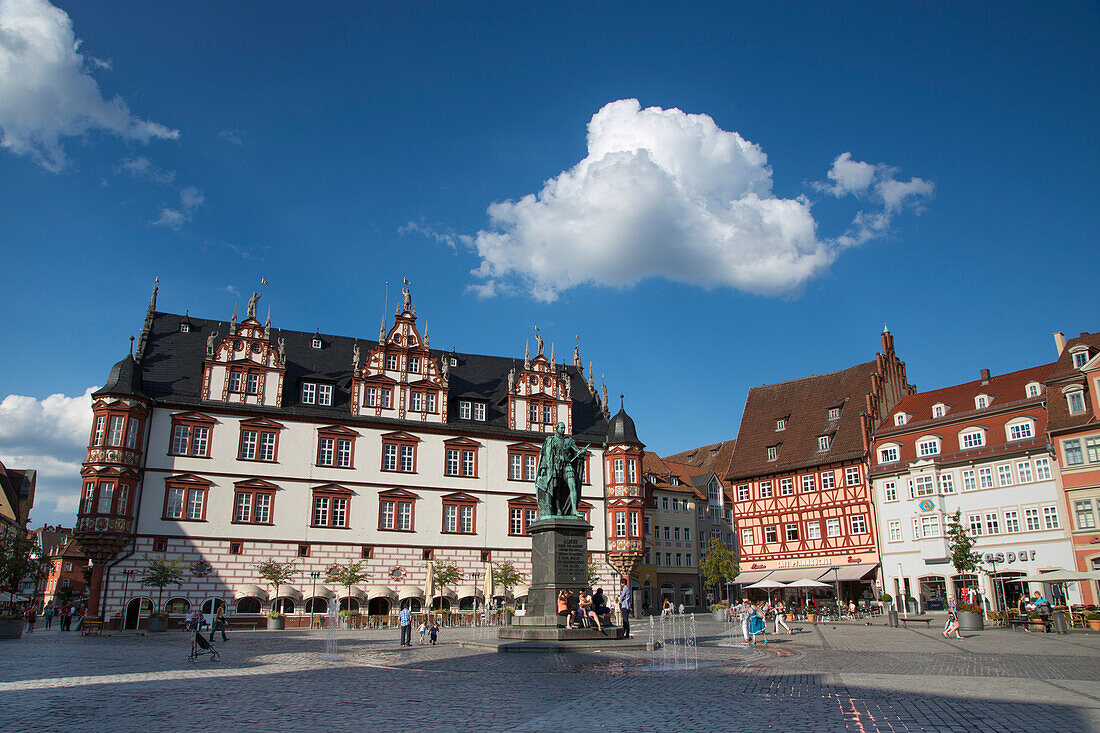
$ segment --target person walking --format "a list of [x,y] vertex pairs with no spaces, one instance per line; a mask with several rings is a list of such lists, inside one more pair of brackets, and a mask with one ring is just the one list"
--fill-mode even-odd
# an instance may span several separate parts
[[52,620],[55,614],[54,607],[53,609],[53,605],[47,606],[44,612],[45,624],[45,629],[48,630],[50,629],[52,624]]
[[630,632],[630,619],[632,608],[632,592],[626,578],[620,579],[621,587],[619,598],[619,602],[622,618],[622,625],[624,632],[623,638],[632,638]]
[[784,618],[785,614],[785,606],[781,599],[775,603],[775,626],[774,633],[778,635],[780,626],[782,626],[786,631],[786,635],[791,635],[792,632],[785,622]]
[[741,603],[737,607],[737,611],[742,630],[743,640],[743,644],[751,644],[751,637],[749,629],[750,625],[750,619],[752,615],[752,607],[747,598],[743,598]]
[[[957,606],[956,601],[952,599],[949,604],[947,628],[941,634],[946,638],[953,638],[961,640],[964,638],[959,632],[960,624],[958,617]],[[951,636],[953,631],[954,637]]]
[[762,635],[764,639],[763,643],[767,644],[766,631],[766,620],[765,611],[760,608],[759,604],[753,603],[750,607],[750,612],[748,622],[748,632],[751,637],[751,642],[754,646],[756,642],[756,635]]
[[73,611],[70,604],[66,603],[61,609],[60,614],[60,630],[63,632],[71,630],[71,619]]
[[25,616],[28,627],[28,633],[33,633],[35,624],[37,619],[37,612],[33,603],[27,607]]
[[400,610],[398,614],[398,618],[400,629],[400,644],[402,647],[411,646],[411,630],[412,615],[409,608],[405,607]]
[[[1017,604],[1019,620],[1024,621],[1028,621],[1030,618],[1028,607],[1028,598],[1025,594],[1021,594],[1018,599],[1018,604]],[[1031,633],[1026,623],[1022,627],[1026,633]]]
[[436,645],[439,632],[439,625],[438,621],[434,621],[428,633],[430,641],[430,645]]
[[223,642],[227,641],[226,633],[225,632],[227,625],[227,620],[225,619],[223,606],[219,606],[216,612],[211,628],[209,639],[210,643],[214,641],[214,636],[217,631],[221,631],[222,640]]
[[425,644],[425,635],[427,631],[427,622],[425,621],[418,626],[419,644],[421,645]]

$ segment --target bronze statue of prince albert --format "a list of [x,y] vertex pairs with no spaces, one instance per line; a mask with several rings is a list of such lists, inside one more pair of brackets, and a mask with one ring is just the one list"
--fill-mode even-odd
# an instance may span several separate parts
[[580,483],[578,479],[582,477],[587,446],[579,448],[573,438],[565,434],[565,423],[559,422],[554,433],[545,440],[540,452],[535,482],[539,519],[551,516],[583,516],[579,509],[580,497]]

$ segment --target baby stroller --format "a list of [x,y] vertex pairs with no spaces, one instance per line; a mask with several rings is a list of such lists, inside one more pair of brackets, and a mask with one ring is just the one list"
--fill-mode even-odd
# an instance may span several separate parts
[[220,660],[220,655],[210,642],[197,630],[192,631],[191,644],[191,650],[188,659],[192,663],[197,662],[200,656],[209,655],[212,662],[216,662]]

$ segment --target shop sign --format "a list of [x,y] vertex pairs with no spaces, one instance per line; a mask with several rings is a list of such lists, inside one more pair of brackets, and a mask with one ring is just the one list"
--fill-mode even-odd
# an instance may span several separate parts
[[919,502],[919,507],[920,511],[925,512],[933,511],[935,508],[935,502],[931,499],[924,499]]
[[1036,556],[1036,550],[1019,549],[1015,552],[1006,552],[986,553],[983,558],[986,563],[1010,563],[1034,561]]

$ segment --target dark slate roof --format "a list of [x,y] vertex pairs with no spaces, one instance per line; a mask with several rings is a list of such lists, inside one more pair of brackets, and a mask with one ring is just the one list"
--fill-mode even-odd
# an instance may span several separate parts
[[611,418],[607,436],[607,441],[608,445],[619,444],[643,445],[638,438],[634,422],[625,411],[622,407],[619,412]]
[[144,397],[143,387],[142,372],[137,366],[132,354],[128,354],[125,358],[112,367],[104,387],[93,393],[93,397],[108,395],[117,396],[133,396]]
[[[322,349],[312,349],[312,339],[319,334],[271,328],[271,341],[276,344],[279,338],[285,339],[286,369],[282,408],[235,405],[231,408],[274,417],[282,415],[327,419],[333,423],[393,425],[395,429],[412,429],[426,424],[419,421],[355,416],[350,413],[350,390],[353,345],[359,343],[362,360],[378,344],[375,340],[320,334]],[[223,403],[200,400],[203,365],[209,333],[217,332],[219,341],[229,334],[229,322],[188,317],[193,327],[190,333],[180,333],[179,325],[184,316],[157,312],[154,316],[140,365],[144,391],[152,399],[198,410],[214,410]],[[542,439],[546,434],[509,430],[507,420],[507,374],[514,366],[519,373],[523,367],[523,359],[469,354],[431,349],[432,356],[438,358],[456,358],[457,366],[450,367],[448,426],[521,439]],[[572,383],[574,435],[590,443],[603,444],[608,431],[608,421],[596,403],[580,370],[571,365],[564,368]],[[332,406],[301,405],[299,390],[300,380],[311,377],[331,379],[336,385]],[[455,402],[458,396],[479,398],[488,401],[486,422],[458,419]]]
[[[733,481],[860,458],[865,454],[860,418],[866,407],[865,397],[872,390],[872,376],[878,367],[875,360],[843,370],[750,389],[727,478]],[[822,435],[831,435],[831,448],[826,451],[818,451],[818,437]],[[839,420],[827,420],[827,410],[833,407],[841,407]],[[767,447],[778,445],[778,455],[775,461],[767,461]],[[786,419],[786,430],[776,432],[775,425],[778,418]]]

